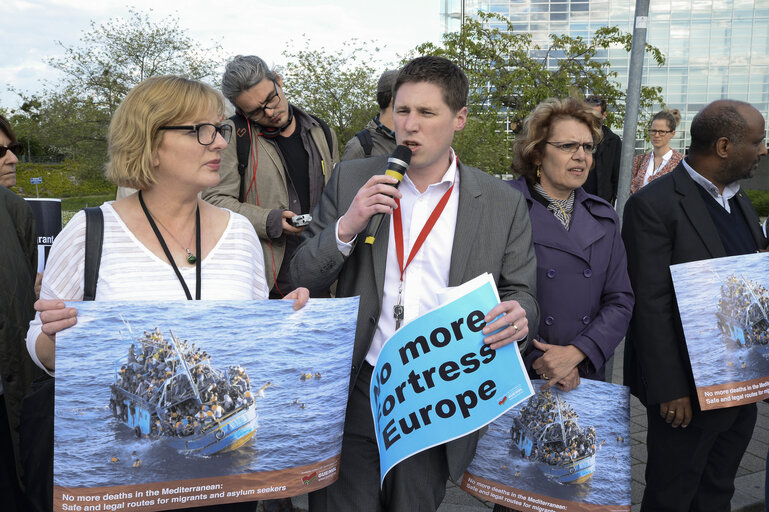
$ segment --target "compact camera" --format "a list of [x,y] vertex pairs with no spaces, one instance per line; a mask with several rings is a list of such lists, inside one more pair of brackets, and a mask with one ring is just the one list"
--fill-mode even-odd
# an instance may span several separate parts
[[291,225],[295,227],[302,227],[306,226],[310,224],[312,220],[312,216],[309,214],[305,214],[301,215],[297,215],[291,218],[290,221]]

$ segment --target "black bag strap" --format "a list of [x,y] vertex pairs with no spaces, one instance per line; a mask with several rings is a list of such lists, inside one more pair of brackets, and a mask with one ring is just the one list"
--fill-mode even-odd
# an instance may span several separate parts
[[98,207],[84,208],[86,219],[85,252],[84,273],[84,301],[93,301],[95,297],[102,251],[104,227],[103,211]]
[[248,165],[249,156],[249,152],[251,144],[251,139],[249,135],[248,124],[248,119],[237,113],[230,117],[234,124],[236,139],[236,148],[238,164],[238,172],[240,177],[240,181],[238,201],[242,203],[245,199],[245,171]]
[[333,143],[332,136],[330,128],[327,123],[318,117],[312,114],[309,114],[321,127],[325,136],[329,151],[333,158],[334,151],[333,150]]
[[355,136],[359,141],[364,151],[365,158],[370,157],[372,152],[373,146],[373,140],[370,133],[367,129],[363,129],[355,134]]

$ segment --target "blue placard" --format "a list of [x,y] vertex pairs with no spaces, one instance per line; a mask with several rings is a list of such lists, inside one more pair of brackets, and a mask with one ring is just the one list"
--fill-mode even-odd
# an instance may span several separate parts
[[30,178],[30,183],[33,184],[42,184],[42,177],[32,177],[34,178]]
[[483,342],[484,316],[500,302],[492,281],[486,281],[483,285],[409,323],[394,334],[384,345],[375,366],[370,391],[372,410],[379,449],[381,483],[389,470],[399,462],[414,454],[465,435],[481,428],[534,393],[517,347],[514,343],[495,351]]

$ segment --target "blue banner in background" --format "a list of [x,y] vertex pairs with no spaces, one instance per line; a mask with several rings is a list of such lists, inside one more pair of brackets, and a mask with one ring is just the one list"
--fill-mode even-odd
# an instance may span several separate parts
[[375,366],[370,391],[373,415],[379,450],[381,483],[389,470],[405,458],[429,448],[466,435],[484,426],[534,393],[515,342],[495,351],[483,342],[484,316],[500,302],[491,276],[481,285],[458,298],[414,320],[395,333],[384,345]]

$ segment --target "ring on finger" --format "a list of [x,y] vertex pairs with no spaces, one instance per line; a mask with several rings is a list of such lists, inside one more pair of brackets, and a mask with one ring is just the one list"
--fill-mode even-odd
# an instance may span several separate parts
[[512,324],[511,324],[514,329],[516,334],[519,332],[519,327],[514,323]]

